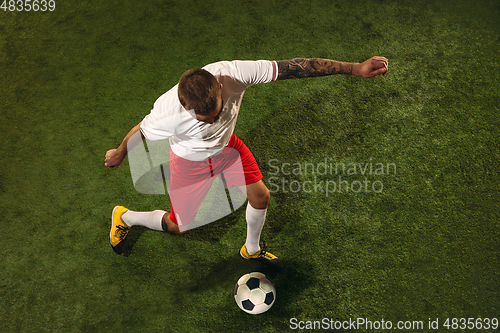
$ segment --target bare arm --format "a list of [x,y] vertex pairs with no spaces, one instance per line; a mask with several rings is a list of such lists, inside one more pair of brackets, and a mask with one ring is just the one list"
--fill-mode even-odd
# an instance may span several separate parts
[[[111,168],[116,167],[120,165],[127,154],[129,141],[132,137],[137,138],[139,137],[133,135],[140,131],[140,127],[141,123],[133,127],[128,133],[123,140],[119,147],[115,149],[108,150],[105,156],[105,166]],[[140,141],[145,140],[141,132]],[[134,146],[139,143],[140,142],[134,142]]]
[[315,58],[308,59],[302,58],[298,58],[287,60],[278,61],[278,76],[277,80],[282,80],[295,78],[315,77],[338,74],[348,74],[365,77],[372,77],[381,74],[385,74],[388,69],[388,60],[383,57],[373,57],[362,63],[353,63],[336,61],[327,59]]

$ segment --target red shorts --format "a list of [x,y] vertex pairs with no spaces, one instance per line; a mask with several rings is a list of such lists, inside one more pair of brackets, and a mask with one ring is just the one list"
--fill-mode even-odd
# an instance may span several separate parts
[[233,133],[227,146],[219,154],[215,155],[204,161],[193,161],[187,160],[176,155],[170,150],[170,191],[171,209],[169,217],[175,224],[182,225],[186,225],[193,221],[200,206],[207,195],[215,179],[220,178],[227,189],[236,186],[244,186],[257,182],[263,178],[262,174],[253,155],[245,144]]

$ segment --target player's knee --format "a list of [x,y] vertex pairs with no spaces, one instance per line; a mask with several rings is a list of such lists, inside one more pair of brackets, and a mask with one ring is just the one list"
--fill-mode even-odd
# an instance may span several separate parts
[[270,190],[265,187],[261,191],[260,190],[258,195],[253,198],[249,198],[249,202],[251,206],[257,209],[264,209],[268,207],[270,200]]
[[162,227],[163,231],[172,234],[183,234],[187,232],[188,231],[180,232],[178,225],[171,221],[170,216],[169,218],[169,213],[167,213],[163,215],[162,220]]
[[264,205],[265,203],[266,209],[269,204],[270,200],[270,192],[268,188],[266,187],[265,193],[264,193],[262,198],[262,202]]

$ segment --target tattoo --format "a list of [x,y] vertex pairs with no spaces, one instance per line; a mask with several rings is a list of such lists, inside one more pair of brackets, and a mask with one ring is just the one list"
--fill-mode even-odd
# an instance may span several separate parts
[[296,58],[295,59],[289,60],[278,61],[278,76],[277,80],[282,80],[294,78],[316,77],[337,74],[352,74],[353,68],[353,63],[340,62],[326,59],[312,58],[313,59]]

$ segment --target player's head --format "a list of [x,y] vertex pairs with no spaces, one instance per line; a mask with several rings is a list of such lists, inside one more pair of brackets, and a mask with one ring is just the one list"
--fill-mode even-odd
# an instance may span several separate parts
[[178,88],[178,96],[180,102],[186,110],[194,110],[197,119],[201,121],[206,118],[216,118],[222,107],[221,92],[221,86],[213,75],[204,69],[198,68],[187,70],[180,78]]

